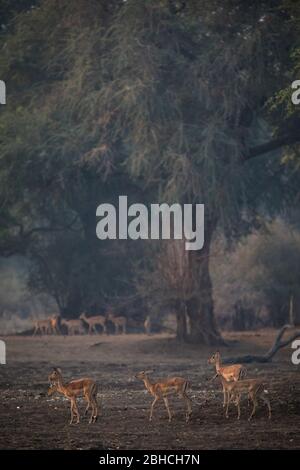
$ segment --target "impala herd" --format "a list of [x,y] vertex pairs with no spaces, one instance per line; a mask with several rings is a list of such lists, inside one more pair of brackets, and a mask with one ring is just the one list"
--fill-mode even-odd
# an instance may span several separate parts
[[97,327],[101,327],[102,334],[107,334],[107,322],[112,322],[116,334],[117,333],[125,334],[127,331],[127,320],[125,316],[116,316],[110,312],[106,316],[102,315],[87,317],[85,313],[81,314],[78,319],[61,319],[60,314],[55,314],[47,319],[37,320],[34,323],[33,337],[38,333],[42,335],[57,334],[61,334],[60,324],[65,327],[68,335],[83,334],[85,331],[84,325],[88,325],[88,334],[98,333]]
[[[237,419],[240,419],[241,412],[240,407],[241,397],[246,394],[248,401],[252,401],[253,407],[248,419],[250,421],[255,414],[259,399],[265,403],[268,409],[268,418],[271,419],[271,408],[270,401],[268,397],[269,393],[261,379],[243,379],[246,374],[246,370],[242,365],[238,364],[227,366],[222,366],[220,353],[217,352],[208,359],[208,363],[215,365],[215,374],[213,378],[219,377],[223,390],[224,398],[223,403],[226,418],[229,418],[228,412],[230,403],[234,403],[237,408]],[[79,424],[80,417],[76,399],[82,394],[87,403],[85,415],[91,406],[91,412],[89,423],[96,422],[99,412],[97,400],[97,394],[98,390],[96,382],[90,378],[82,378],[65,382],[60,368],[54,368],[48,377],[50,384],[48,392],[49,397],[56,392],[62,394],[70,401],[71,407],[71,416],[70,425],[74,422]],[[154,408],[155,404],[162,399],[168,414],[169,423],[172,421],[172,414],[169,405],[168,397],[175,394],[184,401],[186,408],[185,420],[188,424],[192,413],[192,401],[188,394],[190,387],[189,381],[181,377],[172,377],[161,381],[153,382],[149,377],[151,371],[141,371],[135,375],[135,378],[141,380],[144,384],[147,391],[152,395],[153,399],[150,409],[149,421],[152,421]]]

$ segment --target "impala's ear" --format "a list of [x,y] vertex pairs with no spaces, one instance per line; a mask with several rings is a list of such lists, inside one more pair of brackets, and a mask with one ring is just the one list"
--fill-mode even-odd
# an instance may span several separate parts
[[150,374],[154,372],[154,370],[148,370],[143,372],[146,374]]
[[60,374],[62,373],[61,369],[59,368],[54,368],[54,370]]

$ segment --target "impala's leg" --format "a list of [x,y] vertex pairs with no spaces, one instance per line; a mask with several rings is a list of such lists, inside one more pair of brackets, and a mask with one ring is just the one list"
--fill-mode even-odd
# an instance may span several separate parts
[[191,414],[192,414],[192,408],[191,403],[192,403],[190,399],[186,393],[187,392],[181,392],[183,393],[179,393],[179,395],[184,401],[186,405],[187,410],[186,413],[186,422],[188,422]]
[[263,402],[267,405],[268,411],[268,418],[271,419],[271,414],[272,416],[271,409],[270,400],[266,397],[263,395],[261,395],[261,398]]
[[88,392],[87,394],[84,395],[85,400],[87,401],[87,404],[84,414],[85,417],[89,409],[91,404]]
[[86,398],[88,400],[89,406],[90,404],[92,409],[91,412],[90,418],[89,420],[89,424],[93,423],[95,421],[96,415],[95,417],[96,412],[95,405],[95,399],[94,395],[95,391],[95,385],[93,384],[87,393]]
[[77,424],[79,423],[80,419],[79,411],[77,406],[76,399],[75,397],[74,400],[74,410],[77,418],[76,423]]
[[91,395],[89,399],[90,401],[92,410],[91,411],[90,419],[89,420],[89,424],[93,423],[94,417],[95,408],[94,403],[92,396]]
[[228,400],[228,395],[225,387],[223,385],[223,407],[224,409]]
[[71,419],[69,424],[71,425],[73,423],[74,411],[74,405],[73,400],[71,400],[71,404],[70,408],[71,414]]
[[249,418],[247,419],[250,421],[254,415],[256,411],[257,405],[257,399],[255,395],[251,393],[250,395],[253,403],[253,407],[252,412]]
[[167,410],[169,419],[169,422],[171,422],[172,418],[172,416],[169,406],[168,398],[165,395],[163,398],[165,406]]
[[229,404],[231,400],[231,394],[228,392],[226,392],[227,397],[226,410],[225,415],[227,419],[229,416],[228,414]]
[[149,421],[152,421],[154,407],[156,403],[159,399],[159,396],[155,396],[155,397],[151,405],[150,412]]
[[98,410],[97,395],[98,389],[96,383],[93,387],[92,395],[93,411],[93,422],[96,422],[98,417]]
[[38,328],[36,325],[33,333],[33,336],[35,336],[38,330]]
[[87,414],[90,407],[90,403],[88,400],[88,403],[84,413],[84,416],[86,416],[86,414]]
[[103,334],[107,334],[107,329],[105,324],[103,324]]
[[241,413],[240,406],[241,395],[239,393],[237,396],[237,403],[236,401],[238,412],[237,418],[239,421]]

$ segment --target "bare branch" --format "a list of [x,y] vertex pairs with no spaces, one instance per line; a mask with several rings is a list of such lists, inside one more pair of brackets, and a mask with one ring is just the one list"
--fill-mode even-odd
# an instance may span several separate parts
[[272,346],[269,350],[265,355],[248,355],[233,357],[228,358],[223,360],[223,364],[240,363],[251,363],[255,362],[262,363],[270,362],[277,352],[281,349],[289,345],[296,339],[300,337],[300,331],[297,332],[284,341],[281,341],[281,339],[288,328],[290,328],[290,325],[284,325],[279,332]]

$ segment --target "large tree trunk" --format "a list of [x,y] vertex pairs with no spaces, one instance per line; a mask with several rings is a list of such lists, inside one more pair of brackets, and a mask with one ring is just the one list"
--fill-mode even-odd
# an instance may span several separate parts
[[192,287],[191,294],[186,304],[187,308],[187,312],[190,322],[190,332],[189,339],[191,342],[208,345],[216,345],[225,344],[217,328],[214,313],[214,307],[212,293],[212,286],[209,269],[209,262],[210,248],[213,234],[215,227],[215,223],[205,220],[205,240],[203,250],[189,252],[189,265]]

